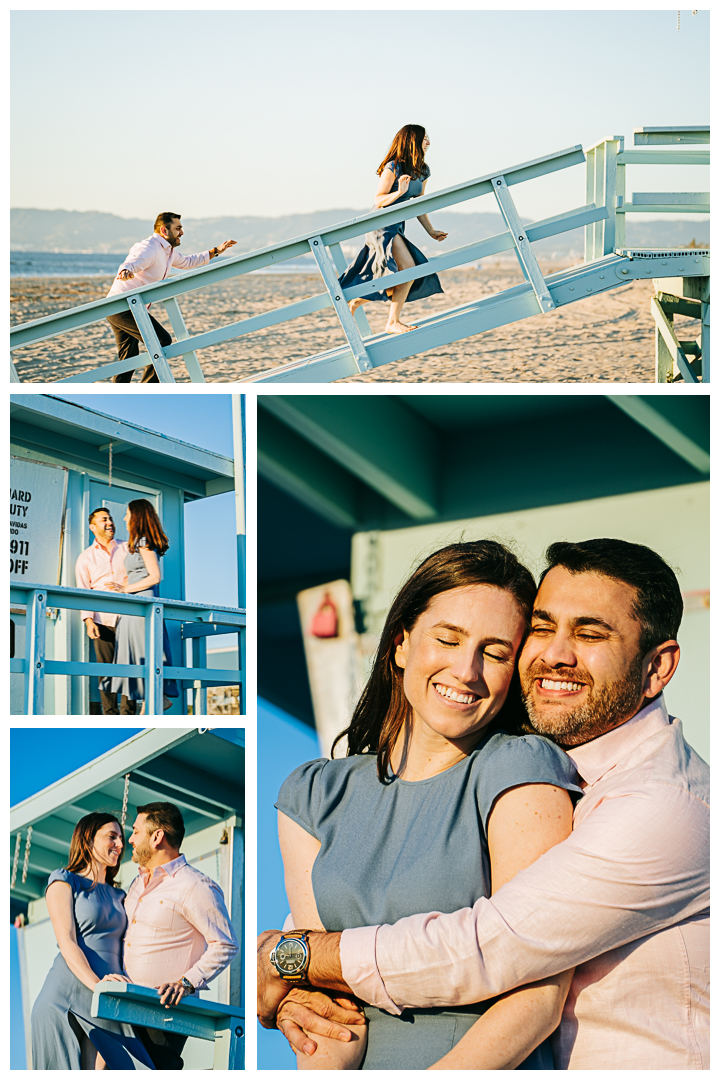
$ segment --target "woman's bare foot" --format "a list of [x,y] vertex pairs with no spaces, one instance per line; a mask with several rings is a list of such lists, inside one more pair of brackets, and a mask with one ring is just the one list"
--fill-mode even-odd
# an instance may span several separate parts
[[385,328],[385,333],[404,333],[418,328],[416,325],[409,325],[399,321],[393,321],[395,322],[388,321],[388,322]]
[[354,315],[358,308],[362,305],[368,302],[365,298],[360,297],[352,300],[349,304],[349,309],[351,314]]

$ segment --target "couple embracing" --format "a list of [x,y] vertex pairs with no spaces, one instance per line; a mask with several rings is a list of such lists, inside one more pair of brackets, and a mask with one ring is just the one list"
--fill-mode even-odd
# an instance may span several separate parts
[[32,1023],[33,1070],[182,1069],[185,1037],[169,1030],[133,1026],[91,1016],[92,994],[103,981],[122,981],[157,989],[160,1002],[168,1009],[201,990],[232,961],[239,948],[219,885],[187,863],[180,851],[184,837],[184,821],[178,808],[170,803],[158,802],[139,806],[129,841],[139,870],[127,894],[115,884],[125,845],[123,828],[113,813],[93,812],[79,820],[72,835],[67,867],[53,871],[49,878],[45,900],[60,951],[33,1006]]
[[[93,544],[80,554],[76,563],[76,583],[79,588],[145,596],[158,596],[161,577],[160,560],[169,548],[169,541],[163,530],[162,524],[152,504],[144,498],[129,502],[124,519],[128,532],[128,541],[115,541],[115,524],[109,511],[103,507],[93,510],[89,516],[89,528],[95,539]],[[145,664],[145,636],[144,619],[140,616],[119,616],[104,612],[82,611],[82,618],[88,636],[93,643],[97,663]],[[145,713],[145,691],[143,678],[101,676],[99,682],[103,714],[118,714],[117,695],[121,695],[121,714],[136,714],[136,702],[141,702],[140,714]],[[166,710],[172,706],[171,698],[180,696],[174,680],[164,680],[164,706]],[[164,666],[172,666],[169,638],[163,624]]]
[[278,796],[280,838],[293,930],[264,932],[258,942],[258,1014],[265,1027],[277,1026],[292,1044],[301,1069],[708,1069],[708,1053],[708,768],[684,740],[680,721],[669,716],[662,696],[680,661],[677,635],[684,606],[676,576],[660,556],[646,547],[617,539],[552,544],[539,587],[511,552],[493,540],[452,545],[427,558],[405,583],[390,609],[370,678],[347,730],[348,757],[310,762],[291,774]]

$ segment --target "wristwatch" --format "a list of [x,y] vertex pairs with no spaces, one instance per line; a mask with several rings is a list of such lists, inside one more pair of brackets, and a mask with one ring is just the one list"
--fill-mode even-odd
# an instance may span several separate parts
[[304,980],[309,965],[310,955],[309,945],[307,939],[308,930],[294,930],[283,934],[270,955],[270,961],[282,979],[289,982],[298,983]]
[[185,977],[182,977],[180,981],[184,989],[190,994],[195,994],[195,988],[191,982]]

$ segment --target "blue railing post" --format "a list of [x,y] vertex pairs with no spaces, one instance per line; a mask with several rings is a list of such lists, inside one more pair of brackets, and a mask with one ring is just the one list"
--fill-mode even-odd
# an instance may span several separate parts
[[[618,164],[618,156],[623,153],[624,139],[621,135],[601,141],[587,151],[586,170],[586,199],[598,206],[606,206],[608,217],[585,226],[585,262],[591,262],[613,252],[617,248],[625,245],[625,218],[622,210],[625,194],[625,164]],[[618,206],[622,211],[617,214]]]
[[163,715],[163,666],[164,662],[163,649],[163,604],[154,601],[146,610],[145,619],[145,638],[146,648],[145,703],[146,715]]
[[317,264],[327,290],[356,363],[358,372],[365,372],[371,370],[373,365],[368,355],[358,328],[350,312],[348,304],[340,285],[322,236],[317,236],[309,239],[308,244]]
[[29,715],[44,715],[45,638],[46,630],[47,595],[45,591],[34,591],[27,606],[26,641],[26,681],[25,712]]
[[129,308],[136,322],[148,351],[148,356],[154,367],[160,382],[175,383],[169,364],[152,323],[148,312],[141,298],[137,296],[131,296],[128,301]]
[[[340,243],[330,244],[329,249],[336,267],[337,272],[341,276],[347,268],[348,264],[341,247]],[[372,335],[372,331],[365,313],[361,307],[355,311],[354,318],[362,337],[368,337]]]
[[[192,644],[193,668],[205,668],[207,664],[207,650],[205,637],[193,637]],[[196,680],[194,684],[193,705],[193,715],[207,715],[207,689],[203,687],[201,680]]]

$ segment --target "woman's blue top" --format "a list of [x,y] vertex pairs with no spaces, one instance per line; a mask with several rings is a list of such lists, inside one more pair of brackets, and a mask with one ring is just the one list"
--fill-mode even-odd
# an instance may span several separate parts
[[[376,755],[364,754],[336,760],[318,759],[301,766],[290,775],[281,788],[276,807],[321,842],[312,873],[313,892],[324,929],[338,932],[347,928],[392,923],[403,917],[424,912],[450,912],[473,905],[479,897],[491,895],[491,883],[486,824],[496,798],[508,789],[523,784],[553,784],[576,796],[582,793],[570,758],[549,740],[537,735],[512,736],[501,731],[488,735],[470,755],[452,767],[426,780],[412,782],[393,776],[385,784],[378,781]],[[471,1013],[466,1024],[457,1026],[449,1046],[436,1018],[449,1015],[446,1010],[408,1010],[399,1019],[372,1009],[368,1055],[363,1068],[426,1068],[440,1058],[490,1003],[459,1010]],[[427,1040],[426,1064],[408,1064],[407,1056],[397,1057],[399,1033],[392,1034],[393,1021],[402,1021],[401,1027],[413,1029],[410,1019],[429,1013],[440,1038],[435,1042],[432,1023],[423,1036],[418,1022],[411,1042],[416,1050],[420,1039]],[[390,1041],[389,1053],[378,1056],[373,1031]],[[534,1065],[528,1062],[525,1068],[552,1068],[552,1061]]]

